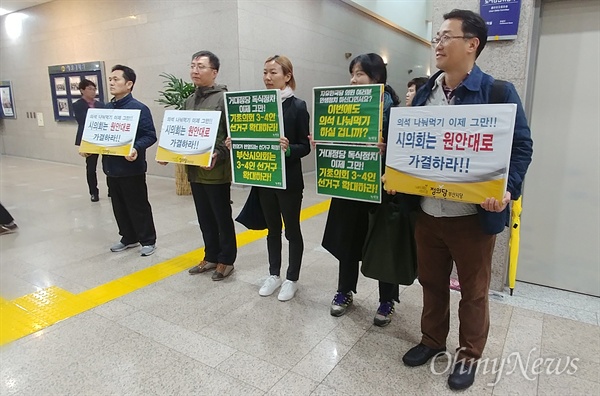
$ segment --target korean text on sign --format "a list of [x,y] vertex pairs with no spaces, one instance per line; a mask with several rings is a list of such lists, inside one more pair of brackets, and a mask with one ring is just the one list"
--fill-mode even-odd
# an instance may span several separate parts
[[381,166],[381,161],[378,148],[373,146],[345,145],[336,145],[317,143],[316,148],[317,172],[317,193],[330,196],[372,202],[380,202],[381,196],[380,174]]
[[364,85],[360,87],[352,86],[313,88],[313,111],[314,117],[313,128],[315,141],[338,143],[375,143],[379,141],[382,120],[383,98],[383,85]]
[[386,161],[386,186],[390,189],[408,193],[463,202],[481,203],[487,197],[495,197],[501,199],[506,188],[516,111],[516,104],[493,104],[489,105],[430,106],[410,108],[395,108],[391,109]]

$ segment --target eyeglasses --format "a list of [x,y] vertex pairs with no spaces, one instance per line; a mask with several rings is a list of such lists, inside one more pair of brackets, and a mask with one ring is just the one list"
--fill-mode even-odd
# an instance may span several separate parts
[[280,57],[278,56],[280,55],[275,55],[267,59],[268,60],[264,63],[267,63],[275,60]]
[[202,71],[206,69],[214,69],[214,68],[209,66],[199,65],[191,64],[190,67],[190,69],[195,70]]
[[470,35],[458,36],[442,35],[444,36],[438,37],[434,37],[431,41],[432,46],[436,46],[439,44],[446,45],[450,39],[455,39],[459,38],[464,39],[470,39],[474,37]]

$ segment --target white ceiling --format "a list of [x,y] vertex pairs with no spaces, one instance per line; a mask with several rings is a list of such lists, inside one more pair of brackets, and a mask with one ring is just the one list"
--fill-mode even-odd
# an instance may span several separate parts
[[0,15],[2,15],[10,13],[21,10],[51,1],[53,0],[0,0]]

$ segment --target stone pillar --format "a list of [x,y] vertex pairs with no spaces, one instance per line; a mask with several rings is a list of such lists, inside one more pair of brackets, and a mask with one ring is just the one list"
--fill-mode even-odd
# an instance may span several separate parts
[[[526,103],[526,92],[531,48],[532,44],[535,8],[535,0],[522,0],[518,34],[516,40],[506,41],[488,41],[487,45],[477,60],[477,64],[482,70],[498,79],[509,81],[514,84],[524,104]],[[490,289],[497,291],[503,291],[506,281],[509,253],[508,246],[510,231],[507,227],[502,233],[498,234],[492,264],[492,276]],[[466,9],[479,12],[480,0],[432,0],[433,6],[432,20],[433,37],[444,20],[443,15],[455,8]],[[432,59],[432,74],[436,71],[434,62]]]

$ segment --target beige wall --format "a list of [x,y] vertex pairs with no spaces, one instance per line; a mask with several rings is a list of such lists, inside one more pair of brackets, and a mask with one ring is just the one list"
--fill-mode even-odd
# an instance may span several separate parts
[[[151,108],[157,130],[161,126],[164,109],[154,102],[162,85],[160,72],[170,72],[187,80],[190,54],[202,49],[210,49],[220,57],[222,65],[218,81],[228,85],[230,90],[262,89],[262,68],[265,57],[275,54],[286,54],[293,60],[298,86],[297,95],[311,105],[311,89],[315,86],[348,84],[348,62],[343,53],[377,52],[388,57],[388,81],[402,97],[409,77],[408,70],[429,63],[430,49],[422,44],[365,15],[338,0],[256,1],[99,0],[95,1],[57,0],[22,11],[30,16],[24,23],[23,35],[16,41],[9,39],[2,28],[0,34],[0,80],[12,80],[18,120],[0,120],[1,151],[5,154],[83,165],[73,145],[76,126],[74,122],[54,122],[47,66],[101,60],[108,69],[117,62],[135,68],[138,78],[133,95]],[[149,174],[169,176],[173,175],[173,167],[161,167],[149,160]],[[36,120],[26,118],[26,112],[42,112],[46,126],[38,128]],[[312,156],[305,161],[305,171],[315,168]],[[154,156],[156,145],[149,152],[149,159]]]
[[[10,40],[2,28],[0,71],[3,79],[12,81],[18,120],[5,120],[2,130],[3,150],[5,154],[79,164],[83,163],[74,146],[75,122],[54,122],[47,66],[52,65],[100,60],[104,61],[107,69],[118,62],[134,68],[139,78],[133,92],[135,97],[149,106],[154,116],[155,124],[159,129],[162,118],[162,108],[154,102],[161,85],[160,73],[165,71],[186,76],[189,57],[201,43],[218,42],[218,51],[223,63],[222,74],[226,77],[237,76],[237,8],[235,3],[227,1],[219,2],[209,1],[204,4],[183,1],[98,1],[58,0],[24,10],[29,16],[24,22],[23,34],[18,40]],[[36,120],[25,118],[28,111],[42,112],[46,126],[38,128]],[[150,163],[151,173],[171,174],[172,170]],[[231,32],[227,41],[222,38],[223,26],[228,26]],[[204,33],[200,39],[198,32]]]

